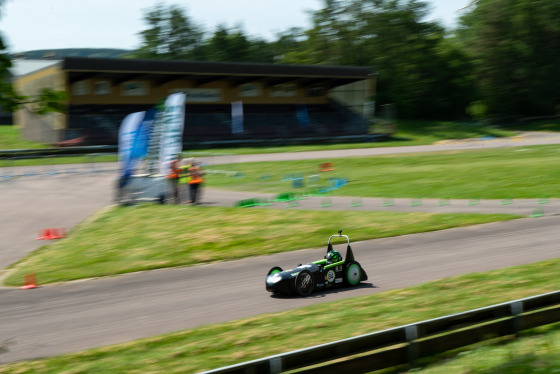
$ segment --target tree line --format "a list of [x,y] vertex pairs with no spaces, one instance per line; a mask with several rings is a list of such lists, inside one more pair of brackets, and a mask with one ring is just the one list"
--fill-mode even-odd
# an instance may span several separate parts
[[426,21],[430,6],[422,0],[324,0],[323,8],[311,13],[312,24],[309,29],[293,28],[278,34],[273,42],[247,35],[242,28],[219,25],[210,35],[179,6],[159,4],[145,12],[144,18],[147,28],[140,32],[141,47],[134,52],[135,57],[153,59],[179,59],[207,61],[368,66],[377,74],[377,104],[395,103],[400,118],[435,119],[491,118],[498,119],[557,115],[560,110],[560,83],[558,79],[560,67],[560,0],[477,0],[466,9],[455,28],[448,30],[435,21]]
[[[280,33],[271,41],[246,34],[240,26],[230,27],[219,25],[210,34],[190,17],[185,9],[176,5],[158,4],[144,13],[145,30],[140,31],[141,46],[127,57],[205,61],[366,66],[377,74],[377,94],[373,99],[378,105],[396,104],[399,118],[453,120],[470,118],[502,120],[516,118],[555,116],[560,115],[560,0],[475,0],[465,9],[457,25],[449,30],[436,22],[427,20],[429,4],[421,0],[324,0],[323,7],[311,13],[311,28],[292,28]],[[64,110],[64,94],[45,90],[38,99],[20,96],[12,88],[8,71],[11,64],[8,54],[0,54],[0,107],[12,111],[23,103],[34,102],[39,113]],[[1,37],[0,49],[5,49]]]

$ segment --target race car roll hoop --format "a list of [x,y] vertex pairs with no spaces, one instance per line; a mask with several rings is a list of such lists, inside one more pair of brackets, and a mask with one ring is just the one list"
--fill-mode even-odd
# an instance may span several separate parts
[[[348,236],[342,234],[342,230],[340,230],[337,235],[331,235],[328,241],[327,253],[323,260],[298,265],[296,268],[285,270],[277,266],[273,267],[268,273],[266,277],[266,290],[275,294],[279,294],[309,296],[313,291],[342,286],[356,287],[360,282],[368,279],[367,274],[361,266],[355,259],[350,244],[350,240]],[[334,250],[331,241],[333,237],[339,237],[346,238],[347,244],[346,256],[343,259],[340,253]]]

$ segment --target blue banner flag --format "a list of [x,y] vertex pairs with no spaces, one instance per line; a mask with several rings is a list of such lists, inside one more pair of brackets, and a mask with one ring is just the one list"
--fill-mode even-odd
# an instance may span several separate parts
[[132,173],[134,165],[134,161],[133,152],[135,140],[137,136],[139,128],[145,116],[145,112],[136,112],[126,116],[122,122],[119,131],[119,141],[118,145],[119,155],[119,160],[121,173],[120,177],[120,186],[123,187],[126,183]]
[[157,109],[153,108],[147,111],[146,111],[143,119],[138,126],[134,137],[131,154],[131,158],[134,162],[143,159],[147,156],[150,137],[151,132],[155,117],[156,111]]

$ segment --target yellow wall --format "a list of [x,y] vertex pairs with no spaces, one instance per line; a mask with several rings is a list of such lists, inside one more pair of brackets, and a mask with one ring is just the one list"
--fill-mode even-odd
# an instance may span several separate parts
[[[267,87],[261,82],[250,83],[259,89],[259,95],[255,96],[241,95],[241,87],[236,87],[225,81],[218,81],[198,86],[195,86],[196,81],[174,81],[158,86],[151,80],[137,80],[123,83],[112,87],[110,80],[98,79],[89,79],[77,83],[68,88],[70,95],[70,105],[77,105],[92,104],[96,105],[109,104],[119,105],[126,104],[145,104],[152,105],[166,98],[169,94],[180,91],[187,91],[187,103],[193,102],[189,97],[188,90],[205,91],[216,93],[219,98],[208,101],[193,101],[198,103],[228,104],[235,101],[242,101],[248,104],[295,104],[299,103],[318,104],[327,103],[328,99],[326,95],[315,97],[307,96],[307,90],[296,85],[293,97],[275,96],[276,89]],[[147,89],[146,93],[138,96],[123,96],[124,86],[137,82]],[[96,94],[96,88],[103,84],[110,85],[110,93]]]
[[[66,87],[64,74],[61,72],[59,64],[16,78],[14,82],[14,87],[17,93],[32,98],[40,95],[43,88],[48,88],[57,91],[63,91]],[[24,128],[26,124],[30,122],[28,119],[29,116],[34,116],[33,120],[38,121],[54,130],[64,129],[66,125],[66,119],[65,115],[58,113],[53,113],[43,116],[34,115],[32,111],[34,104],[25,104],[23,108],[14,113],[14,125]]]
[[55,90],[65,90],[65,85],[64,76],[60,69],[60,65],[55,65],[17,78],[14,83],[17,92],[27,96],[39,95],[42,88],[49,88]]

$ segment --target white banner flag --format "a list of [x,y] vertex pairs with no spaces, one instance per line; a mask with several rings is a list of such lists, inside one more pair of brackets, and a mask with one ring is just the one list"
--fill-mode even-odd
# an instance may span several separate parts
[[170,172],[170,163],[182,150],[185,109],[185,103],[186,95],[183,93],[176,93],[167,97],[164,106],[164,110],[157,120],[161,122],[162,130],[160,152],[160,164],[159,173],[167,176]]

